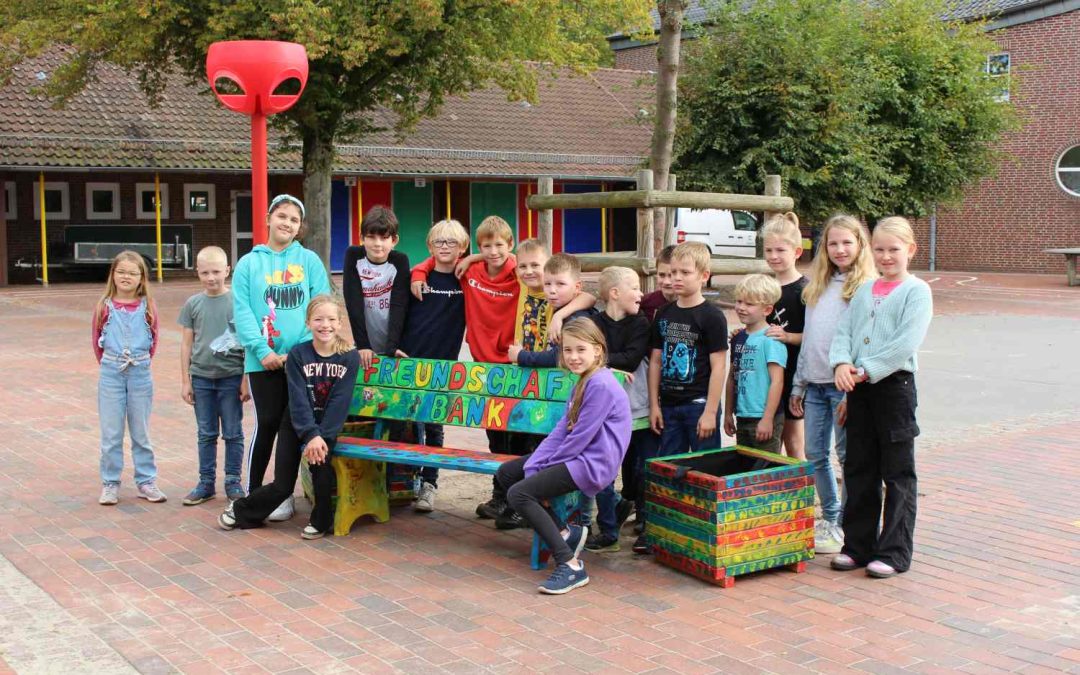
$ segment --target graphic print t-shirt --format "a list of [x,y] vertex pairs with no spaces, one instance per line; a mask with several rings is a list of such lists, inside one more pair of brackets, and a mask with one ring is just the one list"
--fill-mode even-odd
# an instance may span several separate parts
[[[768,370],[768,364],[773,363],[786,366],[787,352],[779,341],[765,335],[765,328],[749,335],[744,328],[731,339],[731,366],[736,385],[735,415],[741,418],[759,418],[764,416],[771,380]],[[783,403],[776,413],[783,414]]]
[[356,269],[361,282],[364,300],[364,318],[371,349],[377,353],[385,353],[389,331],[390,303],[391,293],[397,273],[396,267],[388,260],[382,263],[373,263],[364,256],[356,261]]
[[217,296],[208,296],[205,292],[191,296],[182,308],[178,318],[179,325],[194,331],[189,371],[192,375],[214,379],[244,374],[244,351],[235,335],[233,323],[233,298],[231,292],[227,291]]
[[[781,297],[774,307],[774,311],[766,318],[767,323],[779,326],[789,333],[803,333],[805,328],[805,321],[806,307],[802,299],[803,289],[808,285],[809,281],[806,277],[801,277],[795,281],[781,287],[782,293]],[[797,366],[801,345],[786,344],[787,357],[786,380],[790,384]]]
[[707,300],[694,307],[682,308],[674,302],[660,309],[654,321],[649,348],[661,350],[660,400],[662,405],[680,405],[706,399],[711,371],[709,358],[711,354],[727,350],[727,323],[722,311]]
[[547,347],[547,329],[552,313],[551,307],[543,291],[536,292],[529,289],[522,283],[518,304],[515,327],[515,343],[521,345],[525,351],[536,352],[544,351]]

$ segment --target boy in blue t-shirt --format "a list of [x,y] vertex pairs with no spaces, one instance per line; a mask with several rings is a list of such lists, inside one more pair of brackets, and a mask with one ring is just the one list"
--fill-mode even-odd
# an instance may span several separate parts
[[731,368],[726,385],[726,402],[724,418],[724,431],[729,435],[735,435],[737,444],[779,453],[784,423],[784,414],[781,406],[787,351],[784,345],[774,338],[766,336],[768,325],[766,320],[781,297],[782,289],[774,278],[761,274],[751,274],[741,280],[735,289],[736,313],[745,326],[731,340]]
[[[403,357],[458,360],[465,329],[465,302],[460,282],[455,275],[455,267],[461,255],[469,250],[469,235],[457,220],[442,220],[433,225],[427,237],[427,245],[434,261],[434,268],[428,273],[422,300],[412,299],[408,308],[400,347],[394,355]],[[421,472],[421,485],[414,507],[416,511],[429,512],[433,511],[438,474],[438,468],[422,467]],[[436,424],[417,424],[424,436],[424,444],[430,447],[442,447],[444,438],[443,426]]]

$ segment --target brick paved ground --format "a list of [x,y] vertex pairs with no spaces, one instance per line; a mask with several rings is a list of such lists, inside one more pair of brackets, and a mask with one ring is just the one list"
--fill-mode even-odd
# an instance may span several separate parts
[[[157,395],[151,428],[167,505],[135,500],[128,467],[119,507],[98,507],[96,373],[88,343],[88,317],[97,286],[0,290],[0,431],[0,552],[9,564],[0,575],[0,672],[117,672],[128,664],[141,672],[519,672],[537,670],[616,672],[944,672],[1080,672],[1080,526],[1076,388],[1037,411],[1018,402],[1015,415],[978,424],[940,422],[919,442],[920,510],[915,564],[909,573],[885,582],[831,571],[822,556],[802,576],[783,571],[740,578],[733,589],[719,590],[627,552],[587,558],[593,583],[560,599],[535,593],[541,575],[528,569],[526,532],[502,533],[473,518],[469,508],[486,482],[464,474],[448,474],[443,493],[465,492],[428,517],[401,510],[385,526],[362,522],[350,536],[305,543],[298,537],[303,518],[257,531],[225,533],[213,524],[223,500],[188,509],[179,504],[196,473],[191,410],[178,400],[178,334],[171,321],[193,283],[171,283],[159,291],[165,331],[154,369]],[[1059,318],[1067,336],[1047,336],[1045,344],[1080,337],[1080,289],[1066,289],[1058,278],[937,276],[934,337],[940,340],[953,317],[1036,313]],[[942,396],[959,410],[979,403],[963,380]],[[1031,365],[1057,368],[1075,385],[1078,362],[1040,364],[1036,347]],[[960,342],[992,339],[994,335],[959,335]],[[477,443],[477,436],[465,434],[455,440]]]

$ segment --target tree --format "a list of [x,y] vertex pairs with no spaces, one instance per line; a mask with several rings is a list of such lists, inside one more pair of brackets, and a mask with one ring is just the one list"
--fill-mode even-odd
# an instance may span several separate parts
[[[654,174],[654,189],[667,191],[676,126],[677,102],[677,86],[681,52],[682,23],[688,0],[657,0],[657,7],[660,24],[659,39],[657,47],[658,70],[656,87],[657,101],[650,155],[650,168]],[[665,213],[666,209],[658,208],[654,210],[654,250],[657,254],[668,239]]]
[[766,174],[781,174],[802,218],[819,222],[838,210],[871,217],[893,213],[922,216],[933,203],[958,199],[964,186],[992,172],[1002,157],[994,142],[1019,123],[1013,107],[999,101],[1001,83],[985,76],[986,56],[999,50],[978,25],[944,21],[944,4],[928,0],[771,0],[742,11],[743,3],[727,3],[716,12],[699,48],[684,70],[682,98],[683,114],[676,141],[676,167],[683,186],[731,192],[757,192]]
[[446,97],[496,83],[512,98],[536,99],[536,77],[544,71],[568,66],[581,69],[596,65],[608,56],[606,34],[639,31],[648,25],[648,0],[530,0],[521,3],[496,0],[207,0],[50,0],[12,0],[0,6],[0,73],[9,73],[12,64],[58,44],[71,46],[67,62],[53,74],[44,91],[62,101],[81,90],[99,63],[110,62],[134,71],[151,103],[175,69],[195,82],[203,82],[206,50],[215,40],[272,39],[298,42],[306,46],[311,64],[305,92],[293,109],[269,119],[302,142],[304,186],[309,218],[308,245],[328,260],[331,169],[335,143],[354,140],[379,128],[375,112],[383,108],[396,114],[396,128],[403,133],[423,117],[437,114]]

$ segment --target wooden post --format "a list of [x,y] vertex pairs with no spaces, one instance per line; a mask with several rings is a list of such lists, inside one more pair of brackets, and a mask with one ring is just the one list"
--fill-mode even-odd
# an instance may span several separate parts
[[[550,252],[553,244],[553,213],[551,209],[544,209],[539,212],[539,240]],[[543,195],[554,195],[553,178],[549,177],[542,177],[538,179],[538,194]]]
[[[653,268],[655,256],[653,209],[646,206],[637,210],[637,253],[639,258],[646,262],[649,268]],[[638,171],[636,178],[637,190],[648,192],[653,189],[653,172],[647,168]],[[651,292],[655,287],[655,278],[652,271],[642,277],[642,289],[646,292]]]
[[[782,193],[782,184],[780,175],[770,174],[766,176],[763,195],[767,197],[779,197]],[[756,245],[756,257],[763,257],[762,243],[759,236]],[[770,218],[778,212],[772,211],[765,211],[763,214],[764,221],[762,226],[769,221]]]
[[42,267],[42,285],[47,287],[49,285],[48,276],[47,237],[46,214],[45,189],[44,174],[42,170],[39,175],[40,220],[41,259]]
[[[664,247],[671,245],[675,243],[675,216],[678,207],[668,207],[664,209],[665,217],[665,228],[663,242]],[[675,174],[669,174],[668,179],[667,190],[673,192],[677,191],[677,178]]]

